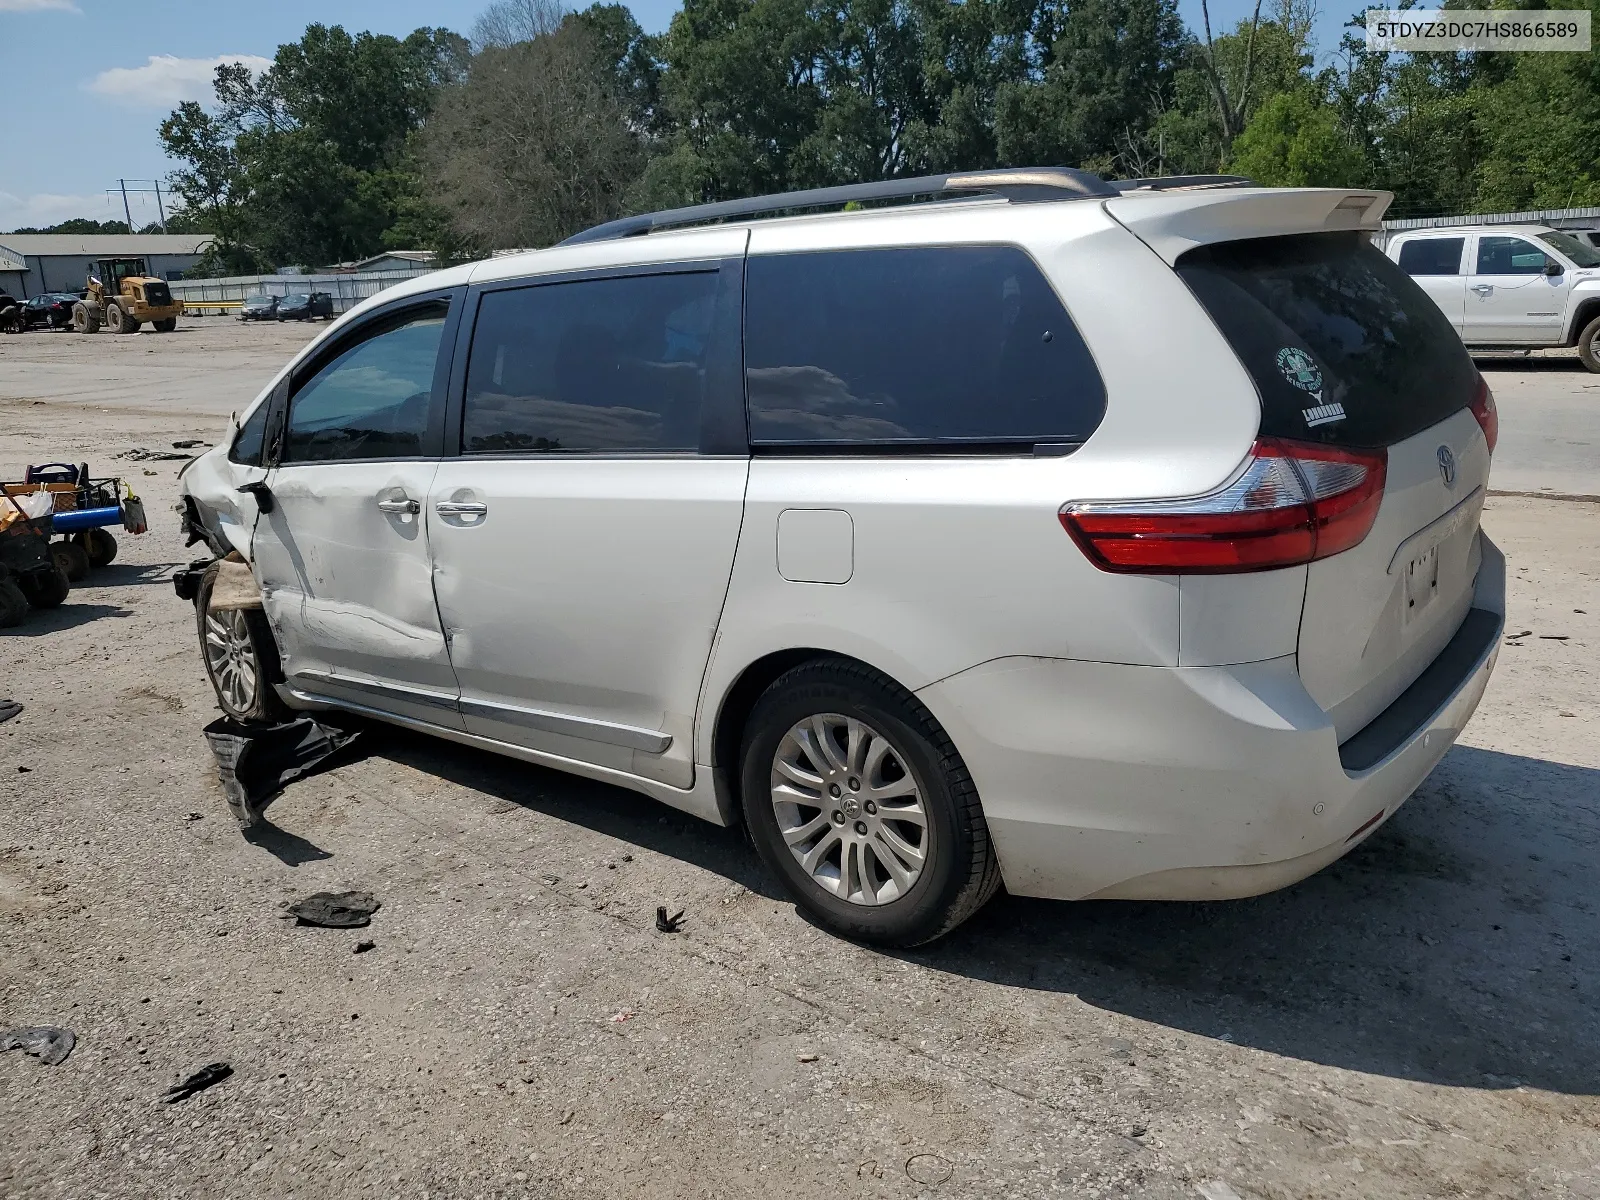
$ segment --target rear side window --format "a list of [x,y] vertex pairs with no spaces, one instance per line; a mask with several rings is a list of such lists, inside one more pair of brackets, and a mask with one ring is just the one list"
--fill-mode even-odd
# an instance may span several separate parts
[[751,442],[768,446],[979,448],[1081,443],[1095,430],[1105,411],[1105,388],[1084,342],[1055,294],[1030,257],[1014,247],[972,247],[832,251],[753,257],[747,263],[745,347]]
[[1543,252],[1525,239],[1505,236],[1480,236],[1478,242],[1477,273],[1483,275],[1537,275],[1543,273],[1549,260]]
[[1465,239],[1459,237],[1414,239],[1403,244],[1400,251],[1399,262],[1401,269],[1411,276],[1455,276],[1460,274],[1461,262]]
[[490,292],[482,297],[472,342],[464,405],[462,446],[464,453],[681,451],[698,449],[718,279],[715,270],[569,282]]
[[1261,434],[1352,447],[1384,447],[1414,435],[1472,403],[1478,374],[1450,321],[1422,289],[1357,231],[1229,241],[1191,251],[1179,258],[1176,269],[1212,317],[1256,382],[1263,407]]

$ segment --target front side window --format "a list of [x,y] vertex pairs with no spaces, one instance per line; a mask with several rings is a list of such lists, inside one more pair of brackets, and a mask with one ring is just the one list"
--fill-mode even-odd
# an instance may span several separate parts
[[384,323],[369,336],[343,349],[292,395],[281,461],[292,462],[413,457],[420,455],[428,424],[437,358],[448,306],[442,302],[409,311]]
[[1531,243],[1522,238],[1499,236],[1479,236],[1477,261],[1477,273],[1481,275],[1538,275],[1544,273],[1549,258]]
[[257,405],[254,411],[241,426],[228,453],[229,460],[237,464],[258,466],[262,464],[262,454],[270,401],[264,401]]
[[758,445],[947,448],[1081,443],[1096,429],[1105,411],[1105,388],[1083,339],[1033,260],[1015,247],[959,246],[812,252],[753,257],[747,264],[746,363],[751,442]]
[[698,449],[718,279],[714,270],[566,282],[494,291],[482,297],[472,340],[463,413],[463,453],[662,452]]
[[1460,274],[1462,254],[1465,242],[1463,237],[1449,238],[1429,238],[1415,239],[1402,244],[1399,260],[1400,268],[1412,276],[1456,276]]

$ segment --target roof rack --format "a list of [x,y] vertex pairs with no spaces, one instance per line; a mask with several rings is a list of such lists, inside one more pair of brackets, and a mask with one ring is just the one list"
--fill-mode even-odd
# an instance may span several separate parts
[[812,189],[687,207],[622,218],[584,230],[562,241],[567,245],[645,235],[657,230],[738,220],[768,218],[816,210],[840,209],[849,204],[912,199],[949,199],[996,194],[1016,203],[1070,199],[1112,198],[1120,192],[1093,173],[1062,167],[989,170],[893,179],[869,183]]
[[1178,176],[1150,177],[1108,181],[1108,186],[1120,193],[1139,190],[1169,190],[1258,186],[1254,181],[1246,177],[1227,175],[1186,175]]

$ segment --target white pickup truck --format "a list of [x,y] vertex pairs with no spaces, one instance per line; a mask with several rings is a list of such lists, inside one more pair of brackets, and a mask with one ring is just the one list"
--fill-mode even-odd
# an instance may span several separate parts
[[1585,368],[1600,373],[1600,248],[1573,234],[1538,225],[1447,226],[1399,233],[1387,243],[1386,253],[1434,299],[1471,349],[1522,349],[1576,346]]

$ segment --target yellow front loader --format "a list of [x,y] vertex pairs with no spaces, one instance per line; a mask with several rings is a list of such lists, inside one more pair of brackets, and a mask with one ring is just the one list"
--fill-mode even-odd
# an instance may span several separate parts
[[150,275],[143,258],[97,259],[88,278],[87,295],[74,306],[72,320],[74,331],[93,334],[103,325],[114,333],[134,333],[147,320],[158,333],[174,330],[183,304],[174,300],[166,281]]

